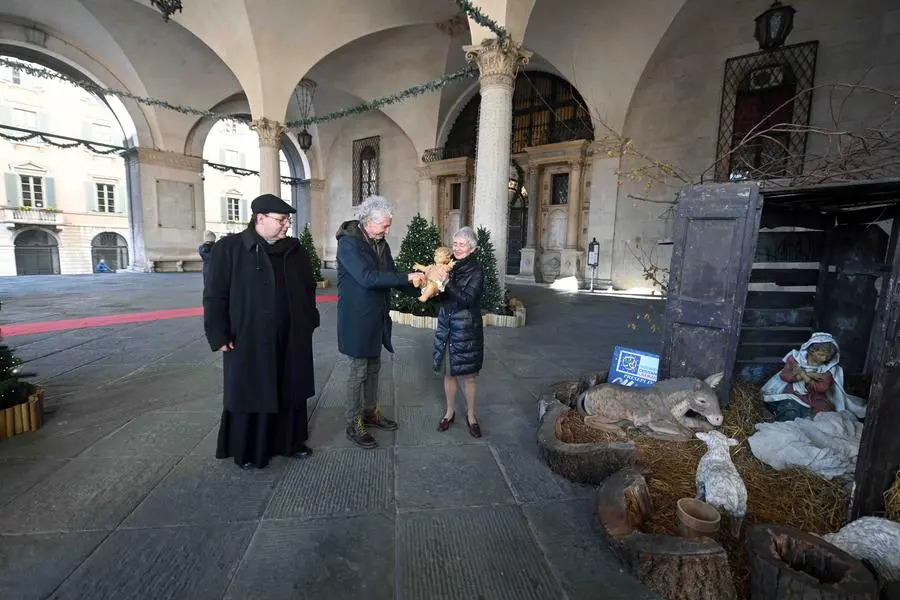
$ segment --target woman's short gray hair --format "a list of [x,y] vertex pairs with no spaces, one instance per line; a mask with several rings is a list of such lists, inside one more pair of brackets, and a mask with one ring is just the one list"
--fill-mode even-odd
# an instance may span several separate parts
[[460,229],[453,235],[453,239],[461,238],[465,240],[470,250],[476,250],[478,242],[477,236],[471,227],[465,226]]
[[371,220],[379,222],[386,218],[392,218],[392,210],[388,201],[383,196],[368,196],[357,208],[356,218],[363,224]]

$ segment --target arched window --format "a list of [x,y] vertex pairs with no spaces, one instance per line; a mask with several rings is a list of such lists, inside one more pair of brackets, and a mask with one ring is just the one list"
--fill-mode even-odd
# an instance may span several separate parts
[[377,156],[375,150],[370,146],[366,146],[362,151],[360,155],[360,170],[361,178],[360,201],[369,196],[377,194]]
[[[570,83],[555,75],[548,73],[529,71],[519,73],[516,79],[513,100],[511,152],[515,154],[523,151],[527,147],[582,139],[594,140],[593,128],[588,108],[580,94]],[[445,159],[466,156],[475,157],[479,114],[481,97],[477,93],[460,112],[449,133],[441,157]]]
[[[748,179],[791,178],[802,174],[806,154],[807,132],[813,95],[818,42],[812,41],[730,58],[726,61],[719,118],[719,127],[716,151],[715,178],[719,181],[736,181]],[[780,123],[788,126],[779,128]]]
[[353,205],[357,205],[368,196],[378,195],[378,183],[380,148],[380,136],[374,136],[369,138],[360,139],[353,142],[353,162],[352,167],[354,188]]
[[103,232],[94,237],[91,243],[92,266],[95,271],[101,259],[113,271],[117,271],[128,267],[129,263],[129,256],[127,242],[120,234],[113,232]]
[[17,271],[17,275],[35,275],[60,274],[58,243],[55,237],[46,231],[39,229],[29,229],[18,234],[14,240],[14,249]]
[[[787,176],[788,170],[790,135],[788,131],[777,131],[779,125],[793,123],[794,97],[796,93],[796,79],[788,65],[775,65],[755,69],[746,75],[737,90],[732,138],[732,147],[736,150],[730,156],[729,176],[730,180],[774,178]],[[751,141],[742,143],[746,139]]]

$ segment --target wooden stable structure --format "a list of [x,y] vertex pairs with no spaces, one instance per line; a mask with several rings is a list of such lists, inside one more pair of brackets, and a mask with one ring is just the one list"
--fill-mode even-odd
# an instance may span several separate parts
[[867,413],[857,465],[853,517],[881,514],[884,508],[883,492],[892,484],[900,464],[900,340],[900,256],[897,243],[900,224],[900,180],[764,190],[755,182],[699,185],[683,189],[676,206],[663,352],[659,377],[703,377],[724,370],[719,399],[727,403],[733,377],[762,383],[780,368],[782,356],[808,339],[813,331],[830,331],[841,346],[841,361],[847,381],[872,381],[868,389],[850,389],[851,393],[868,397]]

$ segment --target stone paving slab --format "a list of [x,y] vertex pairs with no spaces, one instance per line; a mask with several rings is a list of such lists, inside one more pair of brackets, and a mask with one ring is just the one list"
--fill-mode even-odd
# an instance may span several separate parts
[[66,460],[52,459],[10,459],[0,459],[0,504],[0,509],[16,497],[66,464]]
[[220,414],[212,412],[155,412],[139,416],[114,433],[85,451],[82,457],[126,457],[183,456],[193,449],[219,420]]
[[79,532],[60,534],[0,535],[0,586],[4,598],[20,600],[41,600],[50,596],[63,580],[70,575],[109,534],[105,532]]
[[243,471],[231,460],[221,460],[211,457],[186,457],[164,478],[122,524],[121,528],[140,528],[179,525],[204,525],[259,520],[287,466],[285,460],[273,460],[267,469]]
[[47,458],[66,459],[76,457],[86,449],[124,425],[124,420],[115,420],[104,424],[80,428],[73,428],[52,421],[33,434],[22,435],[6,440],[2,444],[2,457],[7,458]]
[[15,533],[114,529],[138,504],[174,465],[177,459],[168,457],[156,459],[123,458],[119,459],[81,458],[74,459],[7,505],[0,513],[0,533]]
[[441,599],[446,600],[498,599],[523,600],[560,600],[563,596],[560,587],[532,538],[527,521],[518,506],[506,506],[493,508],[469,508],[456,510],[402,513],[398,516],[399,586],[396,597],[405,600]]
[[298,521],[266,521],[261,524],[226,595],[226,600],[291,600],[297,598],[308,600],[393,600],[395,573],[394,520],[392,514],[377,513],[370,515]]
[[223,398],[221,392],[216,394],[187,401],[158,409],[155,413],[172,413],[195,412],[212,412],[221,415],[223,408]]
[[438,405],[436,401],[432,406],[399,406],[397,410],[399,428],[397,432],[397,446],[435,446],[469,444],[482,444],[487,443],[487,438],[474,438],[469,435],[465,422],[465,410],[459,410],[451,427],[445,432],[437,432],[437,427],[445,413],[446,406]]
[[509,482],[515,499],[519,503],[530,503],[579,497],[593,497],[597,490],[592,486],[575,484],[551,471],[538,456],[537,445],[498,445],[493,443],[491,447],[506,478]]
[[[593,499],[569,500],[522,507],[544,553],[563,585],[570,598],[602,598],[606,600],[662,600],[624,571],[607,546],[595,525]],[[602,596],[597,594],[602,584]]]
[[515,501],[491,451],[486,445],[480,445],[395,448],[397,476],[396,493],[398,509],[452,508],[456,507],[498,505]]
[[255,523],[210,527],[178,527],[114,532],[60,588],[54,596],[54,600],[186,600],[221,600],[229,580],[234,573],[256,527]]
[[[210,457],[214,457],[217,446],[218,432],[218,423],[217,423],[191,452],[189,456]],[[228,459],[228,460],[233,462],[232,459]],[[220,408],[219,414],[221,414],[221,410]]]
[[393,510],[394,475],[391,450],[387,448],[362,451],[355,448],[320,450],[307,459],[287,459],[289,463],[285,473],[264,515],[265,519],[277,519],[310,517],[328,515],[345,515]]
[[[356,445],[346,437],[346,420],[343,408],[324,408],[318,407],[312,417],[309,424],[310,434],[309,445],[314,448],[323,450],[335,448],[356,449]],[[399,432],[391,432],[372,429],[370,433],[375,437],[379,447],[386,448],[393,446]],[[385,413],[389,416],[395,411],[385,408]]]

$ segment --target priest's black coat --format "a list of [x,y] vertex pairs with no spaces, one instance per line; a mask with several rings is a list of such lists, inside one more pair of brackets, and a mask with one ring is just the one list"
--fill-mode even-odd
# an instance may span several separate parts
[[[241,233],[224,237],[215,244],[210,260],[210,271],[203,291],[204,327],[211,350],[216,351],[229,342],[234,343],[234,349],[224,353],[224,406],[226,410],[242,413],[278,413],[277,363],[285,357],[276,356],[275,279],[273,269],[262,245],[267,243],[250,227]],[[304,402],[315,393],[312,342],[313,332],[319,325],[319,314],[316,306],[314,281],[308,254],[295,238],[288,238],[291,247],[282,256],[270,258],[285,261],[285,282],[291,319],[290,362],[293,371],[292,402]]]

